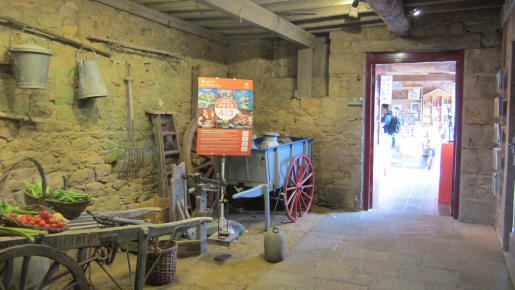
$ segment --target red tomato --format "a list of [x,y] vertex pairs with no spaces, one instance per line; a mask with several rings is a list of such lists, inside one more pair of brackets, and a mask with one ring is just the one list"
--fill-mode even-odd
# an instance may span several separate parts
[[41,218],[36,216],[35,218],[34,216],[34,221],[36,222],[40,222],[42,219]]
[[10,214],[11,217],[16,218],[17,217],[16,213],[12,212]]
[[46,228],[50,228],[50,225],[46,224],[43,226]]
[[64,225],[65,225],[63,221],[59,221],[57,224],[57,227],[60,228],[64,227]]
[[40,213],[40,217],[43,219],[47,219],[49,215],[48,211],[44,210],[43,209]]
[[27,215],[26,218],[29,222],[30,221],[32,220],[32,215]]
[[43,220],[41,220],[37,223],[41,226],[43,226],[47,223]]
[[57,228],[57,225],[55,224],[50,224],[50,227],[53,228]]

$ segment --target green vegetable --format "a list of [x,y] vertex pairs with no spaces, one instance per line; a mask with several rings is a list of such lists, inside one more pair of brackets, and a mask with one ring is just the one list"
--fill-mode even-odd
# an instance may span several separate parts
[[[26,187],[27,191],[36,197],[40,198],[42,194],[43,189],[42,188],[42,182],[40,181],[34,184],[33,184],[26,182]],[[50,194],[50,187],[47,186],[46,191],[47,195]]]
[[3,213],[9,214],[12,212],[16,213],[17,214],[37,214],[40,212],[36,211],[25,210],[18,206],[9,205],[5,200],[2,200],[0,203],[0,211],[5,212]]
[[0,235],[11,236],[20,236],[24,237],[28,239],[32,242],[36,242],[35,241],[34,237],[41,235],[47,234],[47,231],[37,230],[25,228],[13,227],[0,226]]
[[69,202],[73,202],[91,200],[95,200],[95,197],[89,194],[85,193],[78,193],[70,190],[56,189],[54,193],[53,199],[58,201]]
[[[70,190],[66,190],[58,188],[54,191],[52,199],[57,201],[68,202],[76,202],[90,200],[95,200],[95,197],[89,194],[85,193],[78,193]],[[43,183],[39,182],[35,184],[27,183],[26,184],[27,191],[36,197],[41,197],[42,189],[42,184]],[[47,187],[47,195],[50,195],[50,189],[51,188]]]

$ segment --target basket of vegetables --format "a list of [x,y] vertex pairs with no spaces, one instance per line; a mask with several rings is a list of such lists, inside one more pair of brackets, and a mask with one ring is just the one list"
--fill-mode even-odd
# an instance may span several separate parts
[[44,195],[43,182],[39,182],[35,184],[26,183],[25,199],[26,203],[35,203],[43,198],[45,203],[59,212],[67,219],[73,219],[78,217],[91,203],[95,199],[92,195],[85,193],[79,193],[74,191],[57,188],[52,192],[49,187],[46,187],[46,194]]
[[[60,213],[47,210],[40,210],[42,211],[22,209],[22,208],[18,206],[9,205],[5,200],[0,203],[0,222],[8,226],[18,228],[24,228],[53,233],[61,232],[67,229],[68,220]],[[28,230],[27,233],[31,233]]]
[[10,172],[20,164],[26,161],[29,161],[33,163],[37,169],[41,177],[41,181],[34,184],[26,183],[26,190],[24,194],[25,203],[29,206],[49,207],[60,213],[67,219],[73,219],[79,216],[94,199],[94,197],[88,194],[81,193],[77,193],[68,190],[58,189],[53,192],[48,188],[43,166],[34,158],[30,157],[26,157],[18,160],[6,169],[0,178],[0,189],[8,177]]

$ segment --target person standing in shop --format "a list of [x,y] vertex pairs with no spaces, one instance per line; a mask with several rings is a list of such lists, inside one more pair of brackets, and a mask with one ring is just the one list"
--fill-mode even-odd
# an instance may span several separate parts
[[389,104],[382,104],[381,109],[381,123],[384,124],[382,128],[384,129],[384,133],[388,134],[391,138],[392,139],[391,148],[395,148],[395,131],[390,127],[392,127],[390,123],[391,123],[393,116],[392,112],[391,112]]

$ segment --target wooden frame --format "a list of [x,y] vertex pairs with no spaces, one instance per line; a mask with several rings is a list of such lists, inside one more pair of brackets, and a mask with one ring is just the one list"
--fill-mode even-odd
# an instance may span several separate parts
[[453,191],[451,205],[451,215],[457,220],[459,213],[459,204],[461,161],[461,143],[462,121],[463,99],[464,50],[457,51],[433,52],[396,52],[374,53],[368,53],[366,59],[366,79],[365,88],[366,92],[365,107],[365,120],[364,124],[365,128],[364,168],[363,185],[363,209],[366,210],[373,208],[373,155],[374,133],[374,109],[375,93],[374,89],[375,79],[375,64],[403,63],[428,62],[451,61],[456,61],[456,86],[455,139],[453,169]]

